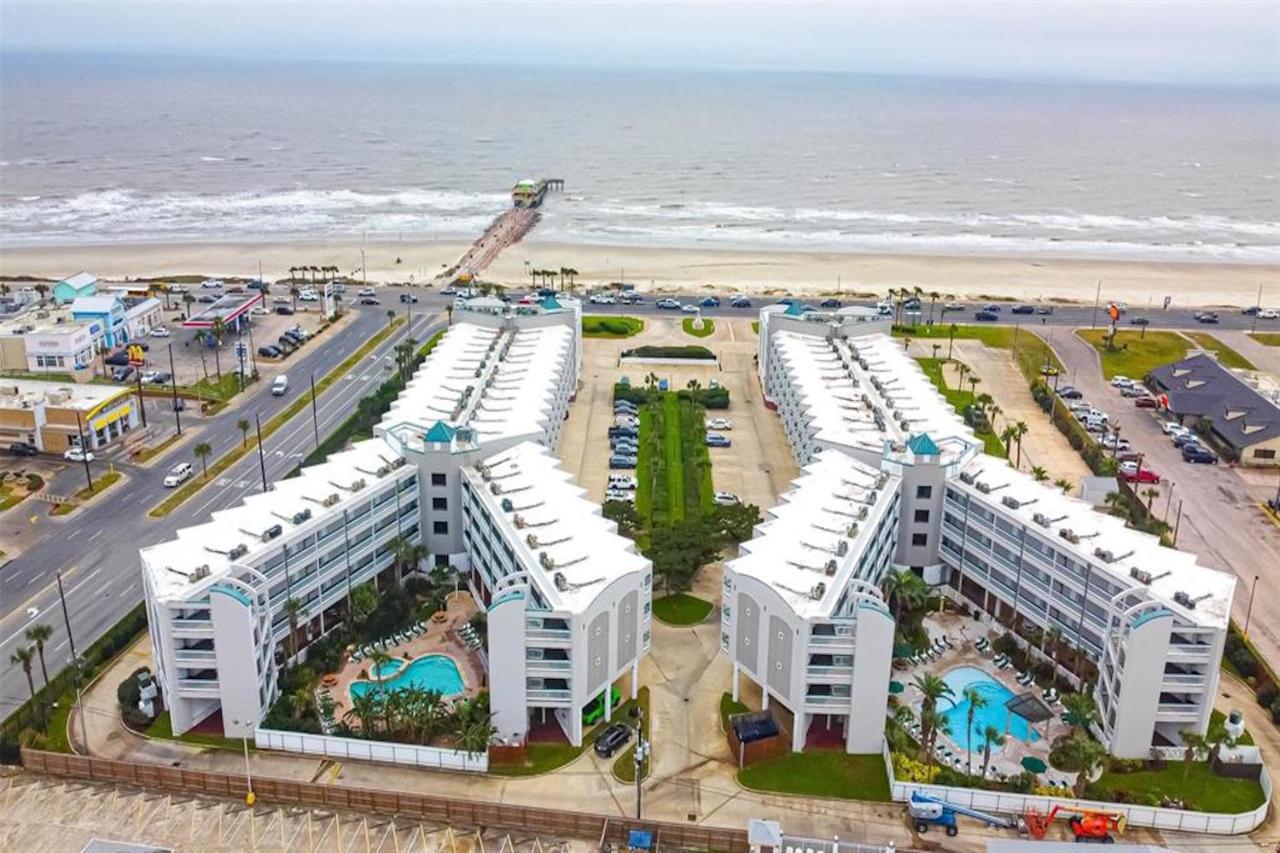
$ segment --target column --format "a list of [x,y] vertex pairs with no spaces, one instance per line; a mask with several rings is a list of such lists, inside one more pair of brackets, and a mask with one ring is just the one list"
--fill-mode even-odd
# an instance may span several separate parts
[[638,658],[633,661],[631,669],[631,684],[630,699],[635,700],[638,696],[638,690],[639,686],[638,681]]
[[732,698],[734,702],[740,701],[739,698],[740,687],[739,683],[740,669],[740,665],[736,660],[733,664],[732,684],[731,688],[732,692]]
[[792,746],[792,752],[800,752],[804,749],[807,724],[807,715],[802,711],[795,711],[794,716]]
[[762,710],[768,710],[770,697],[767,685],[761,683],[762,691]]
[[612,682],[606,685],[603,699],[604,703],[604,721],[607,723],[611,721],[612,703]]
[[570,725],[569,738],[572,745],[576,747],[582,745],[583,739],[583,731],[582,714],[581,709],[575,706],[571,706],[567,711],[570,721]]

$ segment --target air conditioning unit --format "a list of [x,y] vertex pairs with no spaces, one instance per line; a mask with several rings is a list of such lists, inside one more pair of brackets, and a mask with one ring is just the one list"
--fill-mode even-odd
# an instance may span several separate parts
[[1189,594],[1183,591],[1178,591],[1174,593],[1173,598],[1175,602],[1189,609],[1194,609],[1196,605],[1195,600],[1191,598]]
[[267,542],[281,535],[282,531],[282,527],[277,524],[266,529],[261,535],[261,539],[263,542]]
[[526,543],[530,549],[536,549],[538,546],[538,541],[537,537],[533,534],[529,534],[526,538]]
[[[869,512],[869,508],[864,505],[859,508],[856,517],[859,520],[865,520],[868,516]],[[871,501],[874,502],[877,492],[873,490],[871,493]]]
[[340,495],[337,493],[332,493],[323,499],[322,504],[326,508],[334,506],[340,502]]
[[1002,504],[1007,507],[1015,510],[1020,508],[1021,504],[1020,500],[1010,495],[1006,495],[1001,499]]
[[1033,521],[1035,523],[1043,528],[1048,528],[1050,524],[1050,519],[1045,514],[1037,512],[1033,514]]
[[232,561],[239,559],[249,552],[247,546],[241,543],[233,547],[227,554],[228,559]]
[[563,592],[568,590],[569,584],[565,575],[561,572],[558,571],[553,574],[553,581],[557,590]]
[[393,470],[398,469],[402,467],[407,463],[404,457],[394,457],[389,464]]
[[976,477],[973,473],[966,471],[960,473],[959,478],[963,483],[971,485],[975,483]]
[[502,492],[502,488],[500,484],[496,482],[489,482],[489,489],[492,495],[500,495]]
[[553,569],[555,565],[554,559],[545,551],[541,551],[538,555],[539,562],[542,567],[547,570]]
[[1133,566],[1130,570],[1131,577],[1145,585],[1151,585],[1154,576],[1149,572]]
[[1094,549],[1093,554],[1094,556],[1107,563],[1111,563],[1115,561],[1115,557],[1114,552],[1099,547]]
[[211,572],[210,568],[207,564],[203,564],[196,567],[190,575],[190,580],[194,582],[208,578]]
[[514,507],[512,501],[507,498],[503,498],[500,504],[501,509],[505,512],[509,512],[513,511]]
[[848,526],[846,533],[848,537],[857,537],[859,530],[859,525],[855,523],[853,523]]
[[313,516],[310,508],[295,512],[291,518],[291,523],[295,525],[299,525],[309,520]]
[[836,550],[837,557],[843,557],[847,555],[848,551],[848,541],[843,539],[838,542]]
[[384,477],[388,475],[392,470],[389,465],[382,465],[377,468],[375,472],[376,476],[380,477]]
[[812,587],[809,594],[813,600],[821,600],[826,591],[826,587],[825,583],[819,582]]
[[875,486],[876,490],[882,488],[888,483],[888,475],[882,472],[877,475]]
[[833,559],[829,559],[824,566],[824,573],[828,576],[834,576],[837,570],[837,561]]
[[364,478],[360,478],[354,481],[353,481],[350,487],[350,491],[354,492],[362,490],[366,486],[366,482]]
[[991,490],[991,486],[987,483],[983,482],[977,482],[974,487],[981,493],[986,494],[990,494]]
[[1071,528],[1062,528],[1058,531],[1058,535],[1063,539],[1073,544],[1077,544],[1081,541],[1079,537]]

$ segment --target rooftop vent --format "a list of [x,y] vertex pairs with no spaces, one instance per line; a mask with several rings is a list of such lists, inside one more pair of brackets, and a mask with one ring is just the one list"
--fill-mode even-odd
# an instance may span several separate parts
[[530,549],[536,549],[538,546],[538,540],[536,536],[532,533],[526,536],[526,543]]
[[977,482],[974,487],[981,493],[986,494],[990,494],[993,488],[988,484],[984,482]]
[[293,525],[299,525],[309,520],[312,516],[312,511],[308,508],[299,511],[293,514],[290,520]]
[[1093,555],[1104,562],[1109,563],[1115,562],[1115,555],[1112,551],[1097,546],[1093,551]]
[[340,497],[338,493],[332,493],[323,499],[322,504],[325,507],[331,507],[339,503]]
[[[856,515],[857,520],[864,520],[868,517],[869,511],[868,507],[865,505],[860,507]],[[877,492],[873,490],[871,493],[870,498],[871,502],[874,502],[877,496]]]
[[1073,544],[1079,544],[1080,538],[1071,528],[1060,528],[1057,534],[1063,539]]
[[504,512],[511,512],[514,508],[511,500],[507,498],[503,498],[500,504],[501,508]]
[[828,576],[834,576],[837,570],[837,561],[834,559],[829,559],[824,566],[824,573]]
[[1132,567],[1130,570],[1130,576],[1141,583],[1149,586],[1154,579],[1153,574],[1137,567]]
[[1196,603],[1194,599],[1191,598],[1189,594],[1180,590],[1174,593],[1173,598],[1175,602],[1189,609],[1194,609]]
[[859,527],[857,523],[853,523],[849,525],[847,531],[847,535],[852,538],[857,536],[859,531]]
[[1033,521],[1035,523],[1043,528],[1048,528],[1050,524],[1050,519],[1045,514],[1037,512],[1033,514]]
[[352,492],[359,491],[366,487],[366,482],[364,478],[358,478],[352,482],[349,488]]
[[211,572],[210,567],[206,564],[201,564],[203,565],[196,566],[190,575],[189,578],[192,583],[209,577]]
[[500,484],[496,482],[490,482],[489,487],[491,494],[495,495],[499,495],[503,492]]
[[232,561],[236,560],[244,556],[249,551],[245,544],[241,543],[236,545],[227,552],[228,559]]
[[261,539],[263,542],[267,542],[281,535],[282,531],[282,527],[277,524],[269,527],[261,534]]
[[1022,502],[1017,498],[1010,495],[1005,495],[1001,500],[1002,504],[1007,507],[1015,510],[1020,508],[1022,506]]
[[976,482],[976,477],[973,473],[966,471],[960,473],[959,479],[966,484],[972,485]]
[[814,600],[821,600],[825,594],[826,590],[826,586],[825,583],[819,582],[812,587],[809,593],[810,597]]
[[836,552],[837,557],[843,557],[847,555],[848,551],[848,544],[847,540],[842,539],[837,543]]
[[545,551],[540,551],[538,554],[538,559],[541,566],[546,570],[550,570],[554,568],[555,562],[553,558]]
[[553,575],[553,581],[557,590],[564,592],[569,589],[569,584],[567,579],[563,572],[556,571]]

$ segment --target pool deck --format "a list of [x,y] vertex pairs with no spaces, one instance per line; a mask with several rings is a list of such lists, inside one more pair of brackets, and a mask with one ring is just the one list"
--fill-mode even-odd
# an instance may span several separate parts
[[[948,638],[953,646],[934,660],[894,671],[893,677],[906,685],[901,701],[914,710],[924,698],[913,683],[915,676],[928,673],[940,677],[959,666],[972,666],[981,670],[1016,696],[1030,691],[1043,698],[1043,693],[1038,686],[1025,687],[1017,683],[1018,670],[1012,667],[999,671],[992,661],[993,653],[989,650],[984,655],[974,644],[985,637],[991,644],[999,637],[983,624],[957,614],[939,613],[925,617],[924,626],[931,640]],[[1048,765],[1048,753],[1053,739],[1065,733],[1068,727],[1060,721],[1061,705],[1054,705],[1054,718],[1042,723],[1028,724],[1028,729],[1039,734],[1039,739],[1029,743],[1008,735],[1004,746],[992,749],[988,778],[1014,775],[1023,772],[1022,759],[1032,756]],[[938,762],[962,771],[967,770],[966,751],[947,735],[939,735],[934,753]],[[1077,775],[1049,767],[1037,780],[1037,784],[1073,784]],[[982,750],[979,742],[973,754],[973,772],[981,771]],[[961,702],[963,697],[953,697],[955,702]]]
[[[438,622],[428,618],[426,632],[385,650],[387,655],[407,662],[424,656],[443,655],[452,659],[457,666],[464,684],[463,697],[473,698],[487,686],[487,674],[483,656],[468,647],[458,633],[458,629],[469,622],[479,611],[474,599],[465,590],[447,595],[443,621]],[[342,666],[336,673],[336,682],[326,685],[334,701],[334,719],[340,723],[350,707],[350,687],[355,681],[367,680],[373,666],[368,658],[355,662],[347,655]]]

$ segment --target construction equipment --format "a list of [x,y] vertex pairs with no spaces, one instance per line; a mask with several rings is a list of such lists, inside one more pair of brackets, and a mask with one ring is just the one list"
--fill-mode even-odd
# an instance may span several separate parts
[[1043,839],[1054,818],[1060,813],[1069,815],[1068,824],[1076,843],[1114,843],[1113,833],[1123,833],[1126,823],[1126,816],[1120,813],[1088,810],[1074,810],[1056,805],[1046,814],[1042,814],[1033,808],[1026,811],[1025,822],[1028,830],[1035,839]]
[[968,816],[993,826],[1006,829],[1014,827],[1012,821],[969,808],[961,806],[915,791],[907,803],[908,813],[915,825],[916,831],[922,834],[926,832],[930,826],[943,826],[947,836],[955,836],[958,832],[956,814]]

